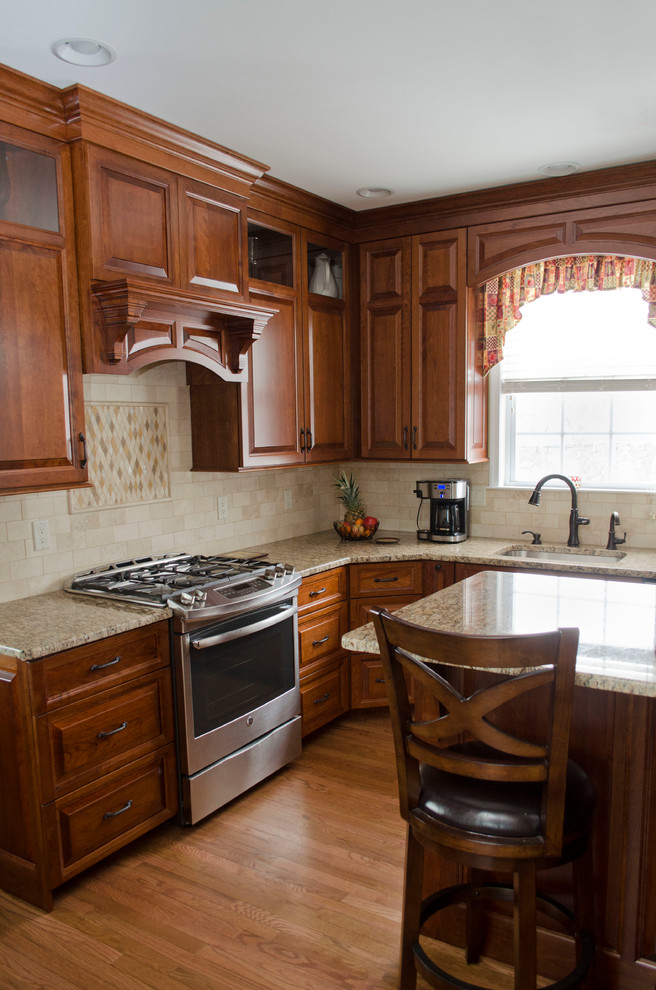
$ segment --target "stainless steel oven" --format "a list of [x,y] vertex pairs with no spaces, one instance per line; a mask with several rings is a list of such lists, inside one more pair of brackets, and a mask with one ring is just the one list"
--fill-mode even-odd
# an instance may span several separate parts
[[181,816],[186,825],[196,823],[301,754],[301,731],[297,618],[297,594],[301,579],[290,565],[267,563],[262,556],[251,558],[194,556],[186,554],[171,554],[108,565],[77,575],[65,590],[160,607],[168,606],[173,612],[171,627],[176,702]]
[[174,634],[174,645],[178,716],[183,819],[188,824],[194,823],[300,755],[301,740],[296,593],[284,599],[190,631],[182,629]]

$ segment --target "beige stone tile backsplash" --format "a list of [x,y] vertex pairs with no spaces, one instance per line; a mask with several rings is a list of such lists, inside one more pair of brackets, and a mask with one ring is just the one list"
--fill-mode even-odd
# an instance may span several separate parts
[[[112,376],[85,376],[85,402],[96,409],[110,405],[167,408],[170,497],[163,497],[160,485],[153,500],[130,502],[135,489],[122,490],[122,504],[104,508],[82,509],[85,500],[65,492],[0,497],[0,602],[58,589],[71,574],[108,562],[172,550],[221,553],[236,550],[255,544],[328,529],[341,512],[331,483],[341,467],[355,471],[369,512],[381,519],[381,530],[415,530],[418,502],[413,490],[418,479],[466,478],[471,486],[470,528],[472,535],[524,540],[521,529],[540,530],[544,542],[565,543],[568,529],[569,497],[567,490],[545,489],[540,508],[527,505],[528,493],[488,488],[488,465],[405,464],[366,462],[238,473],[191,473],[189,396],[183,363],[166,363],[119,378]],[[581,514],[592,517],[592,525],[580,530],[582,545],[605,545],[610,511],[617,510],[628,533],[627,546],[656,549],[656,495],[616,494],[581,492],[579,501]],[[48,520],[51,548],[37,552],[32,547],[32,520]],[[117,455],[124,462],[112,465],[117,475],[135,470],[135,446],[131,443]],[[218,496],[227,497],[227,518],[218,519]],[[285,510],[284,494],[289,489],[292,494],[292,510]]]

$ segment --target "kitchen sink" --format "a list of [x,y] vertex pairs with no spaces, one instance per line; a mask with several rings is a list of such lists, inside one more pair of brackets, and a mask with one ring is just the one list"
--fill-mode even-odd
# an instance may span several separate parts
[[593,563],[615,564],[627,556],[623,551],[591,550],[583,551],[567,548],[550,548],[534,546],[527,547],[523,546],[510,546],[496,552],[498,556],[523,559],[541,560],[546,562],[595,564]]

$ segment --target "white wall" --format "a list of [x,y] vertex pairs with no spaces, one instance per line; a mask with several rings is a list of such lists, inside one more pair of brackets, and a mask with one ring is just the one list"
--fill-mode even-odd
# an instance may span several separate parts
[[[544,542],[565,543],[568,531],[569,492],[545,489],[540,509],[527,505],[529,492],[488,489],[488,465],[406,464],[367,462],[240,473],[191,473],[189,394],[183,363],[166,363],[125,377],[85,376],[86,402],[165,403],[168,407],[171,480],[170,499],[72,513],[67,492],[46,493],[0,497],[0,602],[58,589],[70,575],[103,563],[172,550],[195,552],[228,552],[259,543],[328,529],[341,513],[332,481],[342,467],[355,471],[369,512],[381,519],[381,530],[414,531],[418,502],[413,492],[417,480],[456,477],[471,481],[471,535],[518,539],[522,529],[540,530]],[[581,492],[579,500],[581,514],[592,517],[592,525],[580,530],[582,545],[605,545],[610,511],[618,510],[631,547],[656,549],[656,495],[622,495]],[[32,520],[48,520],[51,549],[34,551],[32,537]],[[227,497],[227,520],[218,521],[217,496]],[[284,509],[284,491],[292,491],[292,510]],[[134,452],[118,451],[129,467]]]

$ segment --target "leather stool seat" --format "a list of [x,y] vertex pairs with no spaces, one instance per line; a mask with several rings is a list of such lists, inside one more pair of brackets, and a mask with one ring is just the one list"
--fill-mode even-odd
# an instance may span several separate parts
[[[542,825],[542,785],[507,782],[502,783],[455,776],[427,765],[420,765],[421,788],[418,807],[432,818],[455,828],[487,836],[527,837],[539,835]],[[596,803],[596,793],[589,776],[573,761],[568,759],[563,831],[565,836],[583,831],[590,826]]]

